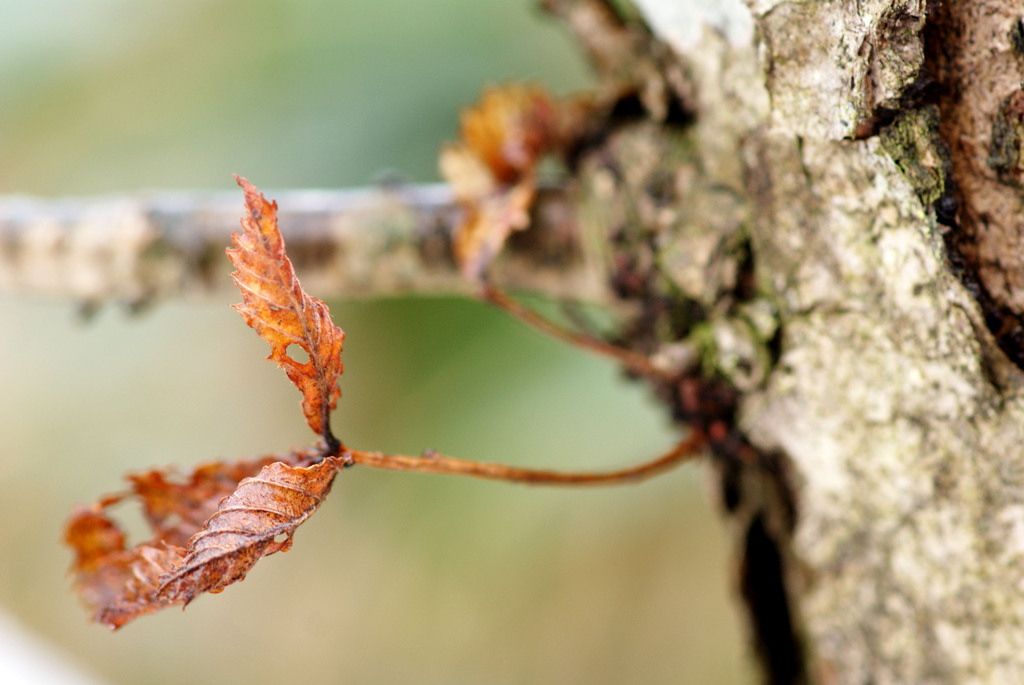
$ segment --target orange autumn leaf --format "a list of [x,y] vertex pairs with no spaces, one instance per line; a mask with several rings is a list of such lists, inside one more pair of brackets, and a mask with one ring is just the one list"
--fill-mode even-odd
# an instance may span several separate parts
[[242,479],[254,475],[262,468],[278,460],[275,456],[256,460],[244,460],[231,463],[219,462],[200,465],[185,479],[175,478],[165,470],[154,469],[141,473],[128,475],[132,493],[141,503],[145,517],[154,533],[154,538],[169,544],[183,547],[215,511],[223,498],[231,494]]
[[541,153],[550,145],[555,121],[555,107],[547,93],[538,86],[509,85],[485,90],[478,105],[462,113],[460,131],[463,143],[483,162],[498,182],[508,183],[514,182],[535,165]]
[[[295,530],[319,508],[341,467],[358,463],[401,470],[456,474],[519,482],[580,485],[619,482],[651,474],[677,462],[704,439],[699,432],[668,454],[641,466],[602,473],[566,473],[459,460],[432,453],[411,457],[346,449],[330,431],[329,415],[341,393],[336,383],[342,371],[341,355],[344,333],[332,323],[326,304],[302,291],[277,226],[276,203],[268,202],[250,183],[236,176],[245,193],[247,215],[242,221],[243,233],[231,236],[236,247],[227,251],[244,301],[235,307],[272,349],[268,358],[277,362],[303,393],[302,407],[308,423],[323,438],[316,446],[281,456],[200,465],[185,477],[176,477],[168,470],[152,470],[127,477],[132,487],[74,511],[65,528],[64,540],[76,554],[71,569],[76,587],[96,621],[115,629],[143,615],[174,605],[186,605],[203,592],[215,593],[244,578],[261,557],[291,548]],[[482,270],[513,227],[524,225],[535,187],[533,166],[550,131],[517,128],[524,123],[489,111],[505,107],[503,95],[464,121],[466,147],[449,158],[449,166],[465,165],[454,183],[468,214],[466,245],[467,263]],[[112,519],[108,508],[126,501],[138,501],[153,534],[149,540],[129,549],[123,529]],[[293,343],[307,352],[310,361],[301,364],[287,353]]]
[[[77,589],[96,622],[116,629],[137,617],[173,605],[186,604],[201,592],[215,592],[243,579],[260,557],[290,548],[294,530],[318,508],[343,462],[332,456],[310,465],[315,452],[297,451],[278,459],[200,465],[183,483],[170,483],[158,470],[132,478],[133,491],[105,497],[92,506],[77,509],[66,524],[64,540],[76,552],[72,568]],[[127,550],[124,534],[105,509],[126,499],[138,499],[155,531],[153,539]],[[198,526],[185,547],[170,543],[165,536],[178,536],[185,525],[168,528],[165,517],[151,515],[152,510],[184,516],[193,504],[199,512],[208,508],[213,500],[212,515]]]
[[[267,357],[278,364],[302,393],[302,409],[309,426],[330,443],[337,442],[329,430],[329,416],[341,394],[337,381],[343,369],[341,354],[345,333],[332,322],[328,308],[324,302],[305,293],[285,252],[285,243],[277,225],[277,204],[266,200],[246,179],[236,176],[237,182],[244,190],[247,213],[241,222],[243,232],[231,234],[235,248],[227,248],[227,255],[236,269],[232,277],[242,293],[243,303],[234,306],[252,328],[271,345],[271,354]],[[308,361],[300,362],[287,353],[290,345],[297,345],[308,354]]]
[[530,221],[529,211],[535,199],[536,180],[531,176],[512,186],[481,196],[473,202],[462,204],[463,215],[453,238],[453,248],[456,260],[464,276],[471,279],[480,279],[512,233],[528,228]]
[[[243,478],[256,474],[263,467],[281,458],[266,457],[261,459],[202,464],[185,477],[178,477],[166,470],[153,470],[127,476],[131,486],[129,490],[103,497],[90,507],[77,507],[65,525],[64,541],[76,554],[71,568],[76,588],[94,620],[116,628],[137,616],[157,610],[164,605],[156,600],[154,590],[157,579],[179,565],[185,554],[184,546]],[[125,534],[106,510],[128,500],[139,502],[153,534],[148,541],[131,549],[127,549]],[[306,453],[298,452],[285,456],[290,461],[307,458]]]
[[[115,629],[137,617],[173,605],[187,605],[198,593],[219,591],[244,577],[261,557],[289,549],[295,529],[318,508],[344,461],[337,456],[340,443],[330,431],[328,418],[340,394],[336,380],[342,371],[341,355],[344,333],[332,323],[326,304],[302,291],[276,223],[276,204],[266,200],[247,180],[236,177],[245,194],[247,212],[242,221],[243,232],[232,236],[236,248],[226,251],[236,269],[234,278],[242,293],[243,302],[235,307],[251,327],[272,346],[269,357],[279,364],[303,394],[302,409],[309,425],[324,438],[318,446],[276,457],[201,465],[183,478],[158,468],[129,476],[130,488],[74,511],[65,528],[64,540],[76,554],[72,569],[76,588],[96,621]],[[153,537],[131,549],[127,547],[124,532],[110,516],[109,507],[128,500],[139,502]],[[303,349],[310,359],[302,364],[287,353],[293,343]]]
[[163,606],[155,597],[153,590],[158,577],[174,567],[174,559],[180,562],[184,555],[184,549],[165,546],[158,548],[149,543],[130,549],[126,549],[124,533],[103,509],[121,500],[123,496],[113,496],[100,501],[91,507],[80,507],[73,512],[65,527],[64,540],[76,553],[71,569],[75,579],[75,586],[84,604],[92,613],[92,620],[115,629],[135,617],[157,610]]
[[134,557],[125,547],[125,534],[104,512],[100,502],[91,507],[79,507],[75,509],[65,526],[63,540],[76,554],[71,568],[75,576],[75,585],[85,605],[93,611],[110,603],[121,591],[131,574],[130,568]]
[[179,547],[167,545],[154,546],[150,545],[140,545],[129,552],[128,576],[119,588],[119,592],[98,608],[93,620],[112,629],[118,629],[135,618],[155,612],[175,603],[160,596],[157,592],[161,577],[181,564],[185,551]]
[[540,88],[512,85],[485,91],[478,105],[465,111],[461,116],[460,141],[446,146],[441,152],[440,163],[441,174],[450,184],[465,216],[454,232],[453,247],[459,266],[468,277],[480,278],[511,233],[529,226],[529,213],[536,191],[536,167],[542,154],[553,146],[557,141],[558,111],[549,96]]
[[179,567],[161,577],[157,595],[162,601],[187,604],[199,593],[220,591],[229,584],[242,580],[257,561],[264,556],[290,549],[295,529],[319,507],[329,490],[335,476],[345,462],[335,457],[327,457],[318,463],[307,466],[292,466],[282,462],[276,462],[265,467],[255,476],[242,480],[233,494],[223,500],[215,513],[189,542],[185,557]]

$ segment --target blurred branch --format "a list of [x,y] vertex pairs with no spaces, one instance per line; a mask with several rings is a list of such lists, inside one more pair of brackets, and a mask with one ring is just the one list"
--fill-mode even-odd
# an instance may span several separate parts
[[[138,307],[161,299],[195,293],[228,292],[230,268],[223,251],[242,214],[241,192],[154,192],[82,198],[47,199],[0,195],[0,291],[76,300],[89,308],[113,300]],[[450,231],[459,214],[446,184],[335,190],[292,190],[267,193],[280,204],[280,220],[290,255],[306,288],[322,297],[352,297],[406,294],[469,294],[475,289],[459,275],[451,256]],[[517,235],[493,269],[494,280],[509,288],[561,299],[600,301],[606,297],[598,260],[587,257],[574,212],[562,188],[548,188],[540,193],[534,211],[534,224],[544,228]]]

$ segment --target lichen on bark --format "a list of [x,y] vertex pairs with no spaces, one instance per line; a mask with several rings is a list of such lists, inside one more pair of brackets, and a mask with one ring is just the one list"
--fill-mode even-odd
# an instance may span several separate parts
[[[770,303],[778,330],[766,381],[742,389],[737,400],[737,426],[762,455],[776,455],[793,499],[765,498],[761,512],[794,506],[791,534],[775,528],[795,633],[804,640],[804,670],[784,672],[766,661],[771,682],[883,683],[1013,682],[1024,666],[1024,471],[1020,458],[1024,421],[1021,372],[998,347],[985,312],[958,274],[946,240],[965,216],[949,198],[968,199],[968,212],[983,213],[987,196],[976,190],[977,167],[990,161],[991,117],[981,138],[950,142],[950,117],[968,116],[951,108],[958,98],[929,80],[929,45],[939,45],[958,79],[968,79],[979,58],[959,55],[973,38],[976,51],[994,50],[996,65],[1005,65],[1015,23],[979,34],[1009,3],[948,2],[956,21],[919,3],[879,0],[870,4],[750,2],[754,34],[749,44],[736,44],[707,31],[699,42],[674,44],[697,85],[692,136],[716,139],[715,151],[739,162],[744,184],[720,206],[738,217],[753,272],[753,299]],[[676,227],[696,245],[691,261],[723,233],[709,194],[695,220]],[[740,530],[750,533],[763,520],[740,515],[743,508],[728,500],[725,507]],[[649,8],[650,0],[642,3],[660,36],[677,35],[669,19]],[[732,310],[708,291],[687,294],[715,313]],[[1018,259],[1004,254],[987,262],[991,279]],[[730,64],[729,99],[714,75]],[[751,478],[726,469],[719,469],[720,484]],[[996,115],[1009,90],[1003,90],[989,110]],[[745,123],[730,129],[715,124],[722,118]],[[715,163],[701,158],[692,168],[709,170]],[[682,244],[666,238],[663,244],[685,254]]]
[[948,152],[939,134],[939,109],[932,104],[918,109],[910,109],[898,112],[894,120],[880,131],[879,138],[885,151],[895,163],[914,189],[924,207],[931,207],[949,194],[947,186],[952,170]]

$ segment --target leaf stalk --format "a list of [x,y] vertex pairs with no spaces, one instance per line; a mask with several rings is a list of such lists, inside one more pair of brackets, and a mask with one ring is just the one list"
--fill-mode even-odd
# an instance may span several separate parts
[[698,456],[707,439],[703,432],[695,430],[671,449],[655,459],[618,470],[594,472],[569,472],[524,468],[495,463],[464,460],[427,451],[420,457],[386,454],[379,452],[344,449],[339,457],[343,460],[380,469],[466,476],[499,481],[525,483],[534,485],[577,486],[613,485],[639,481],[655,476]]

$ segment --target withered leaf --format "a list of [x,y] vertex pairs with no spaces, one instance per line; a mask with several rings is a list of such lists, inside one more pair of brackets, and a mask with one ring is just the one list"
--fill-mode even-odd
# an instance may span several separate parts
[[130,551],[129,574],[119,588],[120,591],[101,606],[94,617],[95,621],[112,629],[117,629],[137,617],[155,612],[175,603],[160,596],[157,592],[160,578],[181,564],[185,551],[179,547],[165,545],[161,546],[141,545]]
[[221,500],[232,493],[242,479],[254,475],[261,469],[279,459],[278,457],[267,457],[257,460],[242,460],[228,463],[218,462],[203,464],[195,468],[187,478],[171,478],[166,470],[154,469],[141,473],[127,475],[132,492],[141,502],[145,516],[154,533],[154,538],[168,544],[183,547],[217,509]]
[[470,278],[480,278],[512,232],[526,228],[529,223],[528,211],[533,202],[536,188],[536,166],[542,154],[557,142],[558,109],[545,92],[537,87],[511,85],[485,91],[478,105],[465,111],[461,118],[460,141],[446,146],[442,151],[440,159],[441,174],[451,185],[454,193],[464,212],[463,220],[455,230],[453,244],[455,255],[464,273]]
[[[226,463],[219,462],[198,466],[187,478],[175,480],[158,470],[130,476],[131,490],[102,498],[92,506],[76,508],[66,525],[63,540],[76,552],[72,568],[76,587],[95,621],[116,629],[135,618],[172,605],[188,603],[198,592],[215,592],[243,578],[258,558],[289,547],[295,528],[318,508],[342,462],[333,456],[309,466],[319,452],[299,450],[283,456]],[[139,500],[155,535],[147,542],[128,550],[122,529],[110,518],[106,508],[128,499]],[[210,518],[195,522],[206,511]],[[186,541],[175,543],[187,534]]]
[[189,542],[186,555],[180,567],[161,577],[157,595],[162,601],[187,604],[198,594],[204,592],[218,592],[228,585],[241,580],[261,557],[290,549],[294,532],[321,504],[343,462],[336,457],[327,457],[318,463],[308,466],[292,466],[278,461],[265,467],[255,476],[242,480],[234,493],[222,501],[218,509],[205,525]]
[[[252,328],[271,345],[271,354],[267,357],[281,366],[303,395],[302,408],[308,424],[317,433],[332,441],[329,429],[329,413],[335,408],[340,392],[337,380],[343,369],[341,356],[345,333],[333,324],[326,303],[304,292],[285,252],[285,243],[277,226],[277,202],[269,202],[246,179],[236,176],[237,181],[244,191],[247,213],[241,222],[243,232],[231,234],[235,248],[227,248],[227,254],[236,269],[232,277],[242,293],[243,303],[234,306]],[[302,348],[308,356],[308,361],[300,362],[288,354],[288,347],[294,344]]]
[[489,88],[484,91],[477,106],[462,112],[460,130],[462,141],[483,163],[498,183],[513,183],[534,167],[541,153],[550,146],[555,133],[556,113],[554,102],[543,89],[533,86],[511,84],[503,87]]
[[120,592],[129,577],[133,556],[125,547],[125,535],[106,514],[98,503],[90,507],[79,506],[72,513],[64,529],[64,541],[76,554],[71,568],[75,575],[75,585],[87,607],[93,610],[110,603]]
[[157,548],[148,544],[126,550],[124,533],[107,515],[103,508],[120,500],[122,496],[113,496],[100,501],[91,507],[80,507],[74,511],[65,527],[64,541],[75,551],[75,559],[72,565],[76,587],[84,604],[93,614],[93,620],[115,629],[133,618],[159,609],[162,605],[155,598],[156,580],[165,572],[179,564],[184,554],[184,549],[168,547]]
[[[261,557],[290,548],[295,529],[319,507],[344,461],[335,456],[341,446],[329,429],[329,415],[341,393],[336,382],[342,371],[341,355],[344,333],[332,323],[326,304],[302,291],[277,226],[276,203],[268,202],[247,180],[236,177],[245,194],[247,213],[242,221],[243,233],[231,235],[236,248],[227,250],[244,301],[235,307],[251,327],[272,346],[269,358],[279,364],[303,394],[302,408],[309,426],[324,438],[317,447],[278,457],[201,465],[185,478],[174,478],[168,471],[156,469],[127,477],[132,487],[74,511],[65,528],[64,541],[76,552],[72,568],[76,587],[96,621],[116,629],[137,617],[171,605],[188,604],[200,592],[219,592],[228,585],[241,580]],[[123,531],[109,516],[108,508],[129,498],[139,502],[154,536],[149,541],[128,550]],[[288,348],[295,343],[310,357],[304,364],[288,355]]]

